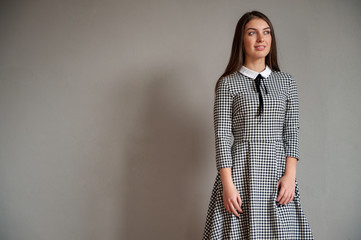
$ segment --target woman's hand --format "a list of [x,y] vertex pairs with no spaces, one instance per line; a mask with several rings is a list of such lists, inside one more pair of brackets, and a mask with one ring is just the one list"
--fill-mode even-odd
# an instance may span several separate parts
[[278,200],[279,204],[287,204],[291,202],[293,200],[295,191],[295,177],[285,174],[284,176],[279,179],[277,185],[277,190],[280,186],[281,187],[280,191],[276,200],[277,202]]
[[229,184],[225,186],[223,186],[223,197],[224,205],[227,210],[230,213],[234,213],[238,218],[239,216],[237,210],[242,213],[243,212],[241,208],[242,201],[241,199],[238,191],[234,185],[235,184]]

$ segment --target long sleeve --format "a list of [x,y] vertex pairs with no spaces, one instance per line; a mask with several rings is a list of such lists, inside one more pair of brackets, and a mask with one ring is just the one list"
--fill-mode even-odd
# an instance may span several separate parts
[[295,157],[299,162],[299,130],[300,126],[299,121],[299,102],[296,82],[295,79],[291,76],[289,84],[288,95],[286,105],[286,109],[284,125],[283,130],[283,138],[285,149],[286,156]]
[[227,80],[223,78],[220,81],[216,93],[214,103],[214,124],[215,136],[216,158],[216,166],[218,171],[222,168],[231,168],[232,166],[231,144],[232,138],[232,107],[233,97],[231,93],[227,84]]

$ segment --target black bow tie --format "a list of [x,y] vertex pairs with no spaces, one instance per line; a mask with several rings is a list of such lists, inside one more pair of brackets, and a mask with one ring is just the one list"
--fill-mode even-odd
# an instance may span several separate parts
[[262,81],[267,95],[268,93],[268,91],[263,81],[264,78],[263,78],[261,74],[258,74],[255,80],[257,92],[259,93],[259,105],[258,116],[260,116],[260,115],[263,111],[263,99],[260,87],[261,79]]

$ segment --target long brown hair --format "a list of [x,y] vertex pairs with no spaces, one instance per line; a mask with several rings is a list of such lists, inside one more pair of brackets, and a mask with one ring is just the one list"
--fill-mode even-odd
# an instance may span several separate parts
[[271,36],[272,37],[271,46],[269,54],[265,57],[265,63],[270,67],[272,71],[280,71],[278,64],[277,58],[277,54],[276,39],[273,27],[271,22],[266,15],[258,11],[252,11],[250,12],[246,12],[239,20],[236,27],[232,47],[230,59],[225,71],[217,81],[215,88],[215,92],[216,91],[219,83],[222,78],[240,70],[243,65],[245,61],[244,46],[244,34],[245,26],[248,22],[254,18],[258,18],[262,19],[267,22],[270,28]]

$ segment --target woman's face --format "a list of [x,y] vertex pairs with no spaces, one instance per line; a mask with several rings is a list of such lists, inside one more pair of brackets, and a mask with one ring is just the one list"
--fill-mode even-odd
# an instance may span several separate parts
[[264,58],[267,56],[270,51],[272,38],[271,35],[271,30],[267,22],[262,19],[258,18],[254,18],[247,23],[245,27],[244,38],[244,48],[246,61],[252,60],[251,61]]

